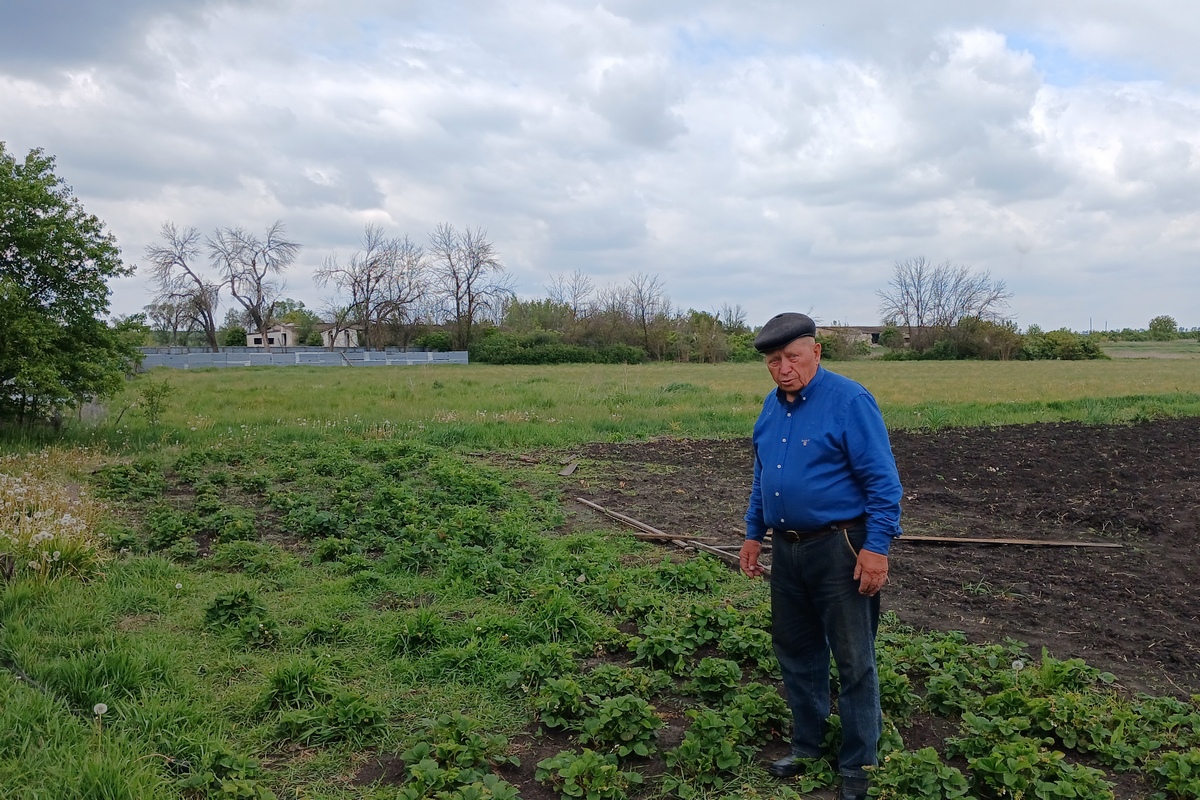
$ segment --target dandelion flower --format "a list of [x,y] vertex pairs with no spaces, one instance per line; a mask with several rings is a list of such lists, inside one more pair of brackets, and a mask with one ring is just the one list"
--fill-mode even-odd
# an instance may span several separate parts
[[176,590],[180,590],[183,588],[182,583],[176,583],[175,586]]
[[1025,665],[1024,661],[1020,659],[1017,659],[1012,662],[1011,666],[1015,671],[1019,671],[1023,669]]
[[103,716],[108,710],[108,706],[103,703],[98,703],[93,707],[93,711],[96,716]]

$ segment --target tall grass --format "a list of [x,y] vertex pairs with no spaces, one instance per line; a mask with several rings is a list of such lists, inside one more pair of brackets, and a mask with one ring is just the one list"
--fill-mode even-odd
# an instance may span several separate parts
[[[771,383],[762,364],[648,365],[488,366],[422,366],[362,369],[326,367],[246,368],[215,370],[160,370],[131,382],[124,397],[115,398],[97,421],[72,423],[63,435],[67,441],[130,452],[157,445],[217,442],[248,433],[284,439],[317,439],[336,431],[383,438],[409,437],[445,447],[472,449],[566,447],[588,441],[620,441],[658,436],[731,437],[747,435]],[[877,397],[890,427],[924,428],[948,425],[994,425],[1054,421],[1119,422],[1166,416],[1200,416],[1200,359],[1126,359],[1102,362],[828,362],[827,367],[862,382]],[[144,383],[165,381],[174,389],[156,426],[133,405]],[[12,432],[0,446],[19,451],[45,444],[45,434]]]

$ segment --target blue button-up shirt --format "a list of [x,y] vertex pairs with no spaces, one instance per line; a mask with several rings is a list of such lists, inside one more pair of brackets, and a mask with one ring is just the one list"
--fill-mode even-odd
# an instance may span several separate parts
[[768,530],[812,530],[866,514],[867,535],[865,548],[887,556],[893,537],[900,535],[901,484],[881,413],[872,395],[858,383],[819,367],[813,379],[790,403],[781,389],[768,395],[753,431],[755,457],[753,481],[746,518],[748,539],[762,540]]

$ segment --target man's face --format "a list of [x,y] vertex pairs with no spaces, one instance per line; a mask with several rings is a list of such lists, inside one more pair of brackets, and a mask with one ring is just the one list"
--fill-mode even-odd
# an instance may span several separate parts
[[774,381],[786,395],[793,396],[799,393],[815,376],[820,360],[821,346],[811,337],[802,337],[794,340],[778,350],[771,351],[766,354],[767,366]]

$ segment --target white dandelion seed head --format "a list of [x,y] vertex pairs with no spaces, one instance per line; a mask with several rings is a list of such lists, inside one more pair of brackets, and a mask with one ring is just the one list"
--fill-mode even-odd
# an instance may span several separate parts
[[1025,665],[1024,661],[1020,659],[1017,659],[1012,662],[1011,666],[1015,671],[1019,671],[1023,669]]
[[103,716],[108,710],[108,706],[103,703],[98,703],[93,707],[93,711],[96,716]]

